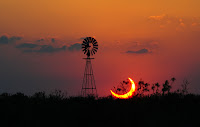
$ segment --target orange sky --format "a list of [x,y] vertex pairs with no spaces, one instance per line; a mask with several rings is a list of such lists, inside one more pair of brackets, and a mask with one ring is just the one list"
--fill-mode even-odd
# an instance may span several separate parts
[[[23,74],[27,68],[34,68],[30,72],[29,80],[33,80],[30,77],[34,75],[38,75],[38,81],[46,80],[43,78],[56,77],[54,81],[58,86],[51,84],[51,88],[59,88],[72,90],[71,94],[78,93],[77,89],[81,83],[84,65],[82,58],[84,55],[80,52],[71,52],[69,51],[50,54],[26,54],[15,48],[19,44],[27,43],[54,46],[59,48],[63,46],[69,46],[75,43],[81,43],[81,38],[88,36],[94,36],[99,43],[99,50],[94,61],[95,76],[100,95],[109,94],[109,89],[122,80],[127,77],[131,77],[137,81],[141,78],[150,82],[163,81],[174,76],[180,78],[179,85],[183,78],[188,78],[193,80],[193,88],[200,88],[197,84],[199,81],[196,75],[200,74],[200,70],[195,68],[199,66],[200,42],[200,13],[200,0],[120,0],[0,0],[0,37],[4,35],[9,37],[18,36],[24,38],[8,46],[0,45],[3,55],[0,55],[1,61],[6,61],[5,64],[8,69],[13,68],[14,65],[6,63],[17,63],[17,68],[14,67],[15,73],[21,73],[20,82],[23,82]],[[127,51],[135,52],[142,49],[148,50],[148,53],[127,53]],[[41,90],[47,88],[44,86],[35,88],[34,84],[28,89]],[[12,90],[12,85],[5,86],[5,90]],[[73,86],[64,86],[63,84],[67,84],[75,82]],[[51,43],[52,38],[56,38],[56,43]],[[44,39],[44,41],[36,41],[40,39]],[[12,76],[7,73],[7,77]],[[24,90],[17,87],[20,90]]]
[[62,0],[7,0],[0,0],[0,16],[1,14],[0,22],[1,34],[6,33],[24,35],[27,37],[41,37],[50,35],[52,36],[71,37],[76,37],[92,35],[98,36],[100,38],[104,38],[108,39],[132,37],[155,36],[153,32],[152,25],[147,23],[147,18],[150,16],[155,16],[165,14],[175,17],[187,17],[191,18],[200,16],[200,10],[198,5],[200,5],[200,0],[168,0],[164,1],[156,0],[142,0],[138,1],[134,0],[128,0],[124,1],[118,0]]

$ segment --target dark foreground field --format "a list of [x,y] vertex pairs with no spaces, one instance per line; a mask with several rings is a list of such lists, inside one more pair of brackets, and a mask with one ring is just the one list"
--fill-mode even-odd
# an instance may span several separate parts
[[200,125],[200,96],[196,95],[188,94],[190,95],[171,94],[163,96],[159,95],[160,96],[155,95],[148,97],[135,97],[125,100],[113,99],[111,96],[102,98],[98,98],[96,99],[92,97],[83,98],[81,97],[71,97],[65,98],[59,95],[51,96],[45,96],[42,92],[30,97],[24,95],[20,93],[14,95],[4,94],[0,95],[0,126],[3,127],[61,127],[70,126],[74,127],[76,126],[85,127],[92,126],[96,127],[109,126],[130,126],[134,127],[139,126],[155,126],[166,127],[170,126],[185,127],[197,126]]

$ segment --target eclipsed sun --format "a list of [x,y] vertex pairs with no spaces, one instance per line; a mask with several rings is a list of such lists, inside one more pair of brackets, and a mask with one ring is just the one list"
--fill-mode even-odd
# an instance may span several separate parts
[[117,98],[124,99],[126,99],[132,96],[135,90],[135,85],[134,81],[130,78],[128,78],[131,84],[131,89],[129,90],[130,91],[124,94],[118,94],[114,92],[111,90],[110,91],[113,96]]

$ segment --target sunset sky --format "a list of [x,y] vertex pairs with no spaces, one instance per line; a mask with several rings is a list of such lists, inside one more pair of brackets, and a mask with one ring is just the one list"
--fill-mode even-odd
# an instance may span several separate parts
[[102,96],[110,95],[109,90],[116,86],[122,81],[130,77],[136,82],[141,79],[152,84],[158,82],[162,85],[166,79],[170,80],[173,76],[177,79],[173,86],[173,90],[180,88],[183,80],[187,78],[190,83],[189,92],[200,93],[200,33],[200,0],[102,0],[0,0],[0,85],[0,93],[7,92],[13,93],[18,92],[23,92],[27,94],[32,94],[37,91],[52,91],[56,89],[67,91],[69,96],[80,95],[85,62],[82,58],[86,57],[80,49],[80,45],[85,37],[92,36],[99,42],[99,50],[92,61],[98,94]]

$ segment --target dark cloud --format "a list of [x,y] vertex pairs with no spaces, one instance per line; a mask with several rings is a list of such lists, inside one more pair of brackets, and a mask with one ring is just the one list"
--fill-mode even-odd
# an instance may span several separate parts
[[22,43],[24,44],[17,45],[16,48],[35,48],[39,46],[40,45],[29,43]]
[[126,53],[141,54],[151,53],[148,49],[144,48],[145,49],[141,49],[136,51],[127,51]]
[[10,42],[14,42],[22,39],[22,37],[13,36],[10,38],[9,39]]
[[0,37],[0,44],[7,44],[15,42],[22,39],[22,37],[13,36],[11,37],[10,38],[4,35]]
[[[81,44],[77,43],[74,44],[69,47],[65,46],[63,46],[60,48],[56,48],[50,45],[41,45],[33,44],[23,43],[25,44],[21,44],[15,47],[18,48],[30,48],[28,49],[24,49],[23,52],[28,53],[36,52],[39,53],[52,53],[56,52],[69,50],[70,51],[80,51],[82,47],[81,48]],[[34,48],[39,47],[41,48],[37,49],[39,48],[36,49]]]
[[51,53],[52,52],[65,51],[66,50],[66,46],[64,46],[60,48],[54,48],[53,46],[49,45],[45,45],[41,46],[42,47],[38,50],[36,51],[38,52],[47,52]]
[[36,42],[44,42],[44,41],[43,37],[42,39],[36,40]]
[[76,43],[72,45],[68,48],[69,50],[70,51],[80,51],[82,47],[82,45],[78,43]]
[[68,47],[64,46],[60,48],[56,48],[50,45],[43,45],[38,49],[27,49],[22,51],[28,53],[34,52],[43,53],[52,53],[61,51],[65,51],[67,48]]
[[[30,43],[23,43],[18,45],[15,47],[22,50],[22,52],[27,53],[35,53],[33,52],[42,53],[52,53],[62,51],[67,51],[65,50],[72,51],[80,51],[82,47],[83,46],[79,43],[76,43],[71,45],[68,47],[64,45],[65,46],[59,47],[55,47],[50,44],[40,45],[42,44]],[[51,41],[52,43],[55,42],[55,40],[53,37]],[[40,39],[40,41],[44,41],[42,40]],[[39,42],[38,40],[37,42]]]
[[54,37],[53,39],[52,37],[51,42],[54,43],[55,41]]
[[7,36],[1,36],[0,39],[0,44],[8,44],[9,40]]

